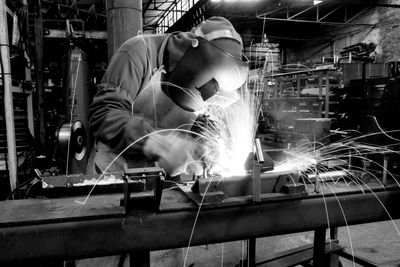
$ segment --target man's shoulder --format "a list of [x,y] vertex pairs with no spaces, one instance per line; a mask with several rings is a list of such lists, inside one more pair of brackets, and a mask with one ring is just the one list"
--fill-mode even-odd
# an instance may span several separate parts
[[118,50],[120,52],[125,52],[129,54],[133,54],[136,55],[141,54],[147,51],[151,51],[153,50],[157,51],[167,37],[167,35],[165,34],[142,34],[144,35],[139,35],[131,38],[126,41]]

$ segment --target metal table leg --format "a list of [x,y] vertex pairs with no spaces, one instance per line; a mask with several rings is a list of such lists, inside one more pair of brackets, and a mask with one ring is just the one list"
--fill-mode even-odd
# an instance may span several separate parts
[[129,254],[130,264],[129,266],[132,267],[150,267],[150,251],[142,251],[138,252],[133,252]]
[[324,228],[319,228],[321,229],[316,229],[314,232],[314,238],[313,257],[313,266],[324,267],[325,265],[325,243],[326,229]]

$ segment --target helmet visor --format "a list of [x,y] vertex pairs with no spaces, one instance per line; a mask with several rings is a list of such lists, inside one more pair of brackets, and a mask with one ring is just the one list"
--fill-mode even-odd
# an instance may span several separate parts
[[243,56],[239,57],[235,56],[209,41],[199,37],[197,38],[199,42],[198,46],[188,48],[180,61],[175,67],[173,71],[167,74],[165,86],[163,84],[163,91],[178,105],[182,108],[189,111],[197,111],[202,109],[209,103],[204,102],[219,92],[232,92],[242,86],[246,80],[248,75],[248,60]]

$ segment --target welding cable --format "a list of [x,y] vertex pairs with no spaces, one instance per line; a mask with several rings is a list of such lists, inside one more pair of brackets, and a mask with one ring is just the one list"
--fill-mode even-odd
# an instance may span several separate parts
[[39,179],[36,177],[32,177],[34,178],[31,178],[24,182],[20,184],[7,196],[6,200],[10,200],[10,197],[14,196],[14,195],[17,191],[18,190],[24,186],[28,184],[36,179]]

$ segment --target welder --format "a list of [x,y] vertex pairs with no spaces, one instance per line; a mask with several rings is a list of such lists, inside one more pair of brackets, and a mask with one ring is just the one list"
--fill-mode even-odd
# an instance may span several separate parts
[[[229,21],[221,17],[212,17],[188,32],[176,32],[171,34],[149,35],[139,35],[128,40],[114,53],[90,108],[90,128],[96,140],[88,165],[88,173],[95,173],[121,171],[125,163],[130,167],[145,167],[155,160],[172,177],[183,173],[201,174],[207,166],[204,162],[204,149],[191,134],[185,134],[191,129],[198,116],[210,105],[226,106],[238,100],[238,89],[243,85],[248,76],[248,61],[242,54],[243,46],[241,38]],[[183,253],[178,249],[165,251],[160,254],[152,254],[152,260],[161,266],[181,266]],[[114,265],[108,257],[106,265]]]
[[[203,149],[186,134],[181,134],[186,129],[190,129],[199,112],[206,109],[208,105],[229,105],[238,99],[237,89],[244,84],[248,73],[248,61],[242,54],[243,46],[241,38],[229,21],[221,17],[213,17],[204,21],[189,32],[177,32],[170,34],[139,35],[128,40],[114,53],[90,108],[90,128],[96,140],[88,167],[88,173],[105,171],[109,164],[116,160],[106,171],[120,171],[125,163],[132,167],[143,167],[156,159],[171,177],[183,173],[200,174],[206,166],[202,162]],[[137,142],[116,159],[117,155],[135,141]],[[170,131],[156,132],[161,129],[173,129]]]

